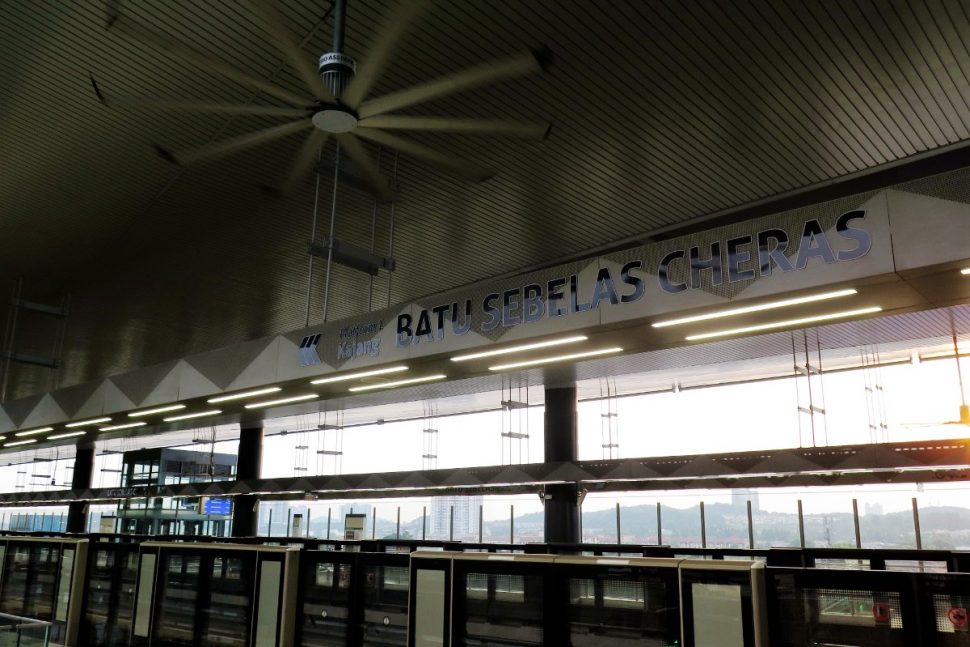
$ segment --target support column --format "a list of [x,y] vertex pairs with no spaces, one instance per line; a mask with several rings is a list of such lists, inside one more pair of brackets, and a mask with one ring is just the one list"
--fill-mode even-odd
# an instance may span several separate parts
[[[262,457],[263,437],[263,427],[241,427],[237,459],[236,480],[248,480],[260,478]],[[237,495],[233,500],[232,517],[232,537],[249,537],[258,535],[258,516],[257,512],[258,500],[257,495]]]
[[[577,395],[576,386],[545,388],[544,439],[544,462],[572,462],[578,458],[577,407]],[[573,483],[546,485],[544,503],[545,541],[552,543],[581,543],[578,483]]]
[[[72,475],[72,490],[86,490],[92,487],[93,480],[95,447],[93,442],[78,443],[76,450],[76,454],[74,467]],[[89,503],[85,501],[74,501],[69,504],[65,530],[70,533],[82,533],[86,531],[89,508]]]

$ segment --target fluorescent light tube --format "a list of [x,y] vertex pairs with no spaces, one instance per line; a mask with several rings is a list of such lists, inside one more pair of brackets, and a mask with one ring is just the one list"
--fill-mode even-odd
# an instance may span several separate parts
[[265,388],[216,397],[208,399],[206,403],[213,404],[241,399],[274,393],[281,391],[281,387],[268,387]]
[[172,422],[197,418],[221,414],[221,410],[215,409],[217,410],[212,410],[180,415],[171,417],[167,417],[162,420],[165,422]]
[[75,422],[66,424],[65,427],[71,428],[91,425],[101,423],[108,422],[112,421],[110,417],[100,417],[102,418],[91,419],[83,421]]
[[34,435],[51,431],[53,431],[53,427],[44,427],[31,430],[23,431],[15,433],[15,436],[22,437]]
[[30,439],[17,441],[9,442],[4,443],[4,447],[10,447],[29,444],[37,442],[36,438]]
[[853,288],[800,297],[741,307],[653,323],[652,327],[659,328],[715,319],[803,304],[857,294],[857,290]]
[[318,398],[318,394],[304,394],[306,395],[293,396],[274,400],[258,402],[245,405],[246,409],[260,408],[273,406],[295,402],[304,401]]
[[83,431],[77,431],[75,432],[70,432],[53,435],[47,437],[47,440],[53,440],[83,435],[87,432]]
[[357,392],[398,387],[413,384],[423,383],[447,378],[447,376],[443,374],[433,375],[420,377],[368,385],[359,386],[350,388],[349,391],[353,392]]
[[335,376],[316,379],[310,383],[316,385],[331,383],[394,373],[408,370],[408,366],[400,365],[385,368],[351,373]]
[[970,275],[970,267],[966,268],[964,268],[961,270],[961,274],[964,275]]
[[805,324],[876,313],[882,311],[881,307],[876,306],[859,309],[844,311],[769,323],[739,328],[687,336],[686,341],[692,341],[741,334],[752,332],[797,326]]
[[156,414],[180,410],[186,408],[186,405],[182,404],[175,404],[173,405],[168,405],[155,408],[128,413],[128,417],[141,417]]
[[100,428],[99,432],[118,430],[138,427],[147,425],[147,423],[143,421],[135,422],[105,427]]
[[457,362],[489,357],[520,352],[526,352],[532,350],[551,347],[584,341],[588,339],[584,334],[560,339],[521,345],[500,349],[480,352],[452,357],[451,361]]
[[601,349],[579,353],[556,356],[501,365],[489,367],[489,371],[498,371],[519,368],[580,359],[605,355],[620,352],[624,349],[620,347],[612,347]]

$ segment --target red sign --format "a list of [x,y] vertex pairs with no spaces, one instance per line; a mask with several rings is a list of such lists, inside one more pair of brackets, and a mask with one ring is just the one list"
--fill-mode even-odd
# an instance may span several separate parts
[[966,608],[958,607],[951,607],[947,613],[947,618],[955,628],[966,630],[968,621],[968,614]]
[[888,603],[874,603],[872,609],[873,617],[877,623],[889,623],[891,616],[891,609]]

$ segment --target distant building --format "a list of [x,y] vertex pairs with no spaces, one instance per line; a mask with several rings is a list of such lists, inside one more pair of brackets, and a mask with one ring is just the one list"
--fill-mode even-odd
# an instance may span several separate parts
[[731,489],[731,503],[733,507],[744,508],[748,500],[750,500],[752,505],[752,512],[758,512],[760,509],[759,495],[758,491],[749,489]]
[[[432,502],[429,527],[431,537],[452,537],[459,539],[465,536],[478,534],[479,509],[483,501],[482,496],[449,496],[445,497],[433,497]],[[454,517],[453,536],[451,525],[451,513],[454,509]]]

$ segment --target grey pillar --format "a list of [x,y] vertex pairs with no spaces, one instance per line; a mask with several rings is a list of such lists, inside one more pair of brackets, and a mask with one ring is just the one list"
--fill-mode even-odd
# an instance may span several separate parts
[[[544,433],[544,462],[572,462],[578,459],[577,408],[577,394],[575,386],[553,388],[546,386],[545,393]],[[578,483],[546,485],[544,499],[544,513],[545,541],[552,543],[581,543]]]
[[[237,480],[248,480],[260,478],[263,441],[263,431],[261,427],[241,427],[237,463]],[[253,494],[234,496],[232,514],[232,537],[249,537],[258,535],[258,516],[256,511],[258,503],[258,497]]]
[[[94,465],[95,446],[93,442],[86,442],[77,444],[75,463],[72,475],[72,490],[84,490],[92,488]],[[86,531],[89,505],[86,501],[76,501],[69,504],[66,526],[66,532],[73,533],[82,533]]]

